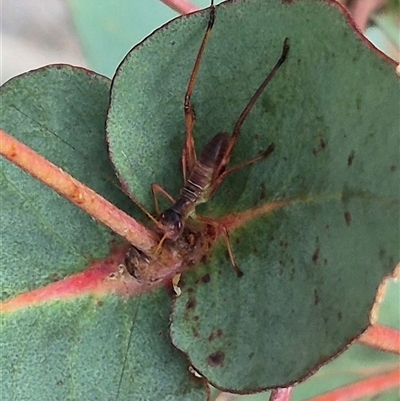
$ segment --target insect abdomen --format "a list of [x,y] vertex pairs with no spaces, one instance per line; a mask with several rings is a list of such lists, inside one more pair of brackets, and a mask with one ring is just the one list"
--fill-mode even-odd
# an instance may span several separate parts
[[205,147],[200,156],[187,181],[181,191],[181,195],[191,202],[194,203],[200,203],[202,196],[213,180],[215,171],[218,167],[224,155],[229,144],[230,135],[224,131],[214,136]]

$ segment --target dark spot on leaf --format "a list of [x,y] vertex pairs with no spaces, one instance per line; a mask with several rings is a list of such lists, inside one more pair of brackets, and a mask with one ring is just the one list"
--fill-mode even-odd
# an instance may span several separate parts
[[210,280],[210,276],[208,273],[206,274],[201,278],[201,282],[205,284],[209,283],[211,279]]
[[198,317],[197,315],[193,317],[194,322],[195,321],[198,321],[199,319],[199,315]]
[[328,262],[328,260],[326,259],[324,259],[324,266],[326,266]]
[[392,172],[396,171],[397,167],[396,165],[391,165],[390,170]]
[[175,45],[175,41],[172,41],[171,44],[171,46],[174,46]]
[[251,352],[248,357],[250,360],[254,357],[255,354],[253,353],[255,352]]
[[235,240],[236,244],[239,244],[240,242],[240,237],[237,237]]
[[361,108],[361,99],[362,98],[358,97],[356,99],[356,106],[359,111]]
[[288,242],[281,240],[280,242],[280,246],[284,248],[287,248],[288,246]]
[[253,253],[258,253],[258,248],[253,248]]
[[206,226],[206,236],[210,238],[211,239],[215,239],[216,233],[216,228],[209,224],[207,225]]
[[315,148],[312,150],[312,154],[315,156],[317,156],[317,150]]
[[208,255],[205,254],[201,257],[200,262],[203,264],[207,264],[208,259]]
[[261,200],[265,199],[266,195],[266,189],[264,183],[263,183],[259,186],[261,186],[260,199]]
[[193,335],[195,338],[199,338],[200,336],[199,332],[195,329],[193,331]]
[[270,239],[270,241],[274,241],[275,240],[274,236],[271,236]]
[[322,149],[325,149],[326,145],[326,143],[323,137],[321,135],[320,137],[320,145]]
[[190,294],[194,293],[194,289],[191,287],[187,289],[187,292]]
[[295,269],[293,267],[291,270],[290,280],[292,281],[294,278],[295,273]]
[[346,223],[347,226],[350,226],[352,219],[350,212],[346,211],[344,214],[344,216]]
[[284,261],[283,260],[279,260],[279,264],[283,266],[285,265]]
[[339,322],[342,318],[342,313],[339,311],[337,315],[338,317]]
[[379,251],[379,257],[381,260],[385,257],[386,253],[386,249],[382,247],[381,247]]
[[104,304],[104,302],[100,300],[97,301],[97,306],[102,307]]
[[314,252],[312,258],[312,262],[315,264],[317,264],[319,256],[320,249],[318,247]]
[[192,298],[188,300],[186,304],[186,310],[190,310],[195,308],[197,304],[196,300],[193,298]]
[[164,335],[163,334],[163,331],[159,331],[158,334],[160,336]]
[[215,339],[219,338],[223,335],[223,331],[221,329],[217,329],[215,330],[209,335],[208,340],[210,342],[214,341]]
[[329,225],[326,225],[326,229],[328,230],[330,228]]
[[291,314],[294,314],[295,313],[294,309],[291,309]]
[[347,163],[349,167],[350,166],[351,166],[353,162],[355,154],[354,150],[353,150],[348,157]]
[[288,161],[287,157],[283,157],[283,159],[286,163],[287,159]]
[[62,278],[59,274],[55,273],[51,275],[51,280],[54,282],[60,281]]
[[208,356],[207,360],[208,364],[212,367],[222,367],[224,362],[225,354],[221,351],[216,351]]
[[59,386],[65,385],[63,384],[65,383],[61,380],[59,380],[55,383]]
[[314,290],[314,304],[317,305],[320,303],[320,300],[317,290]]
[[281,276],[284,272],[284,269],[281,268],[279,271],[279,275]]
[[255,140],[259,140],[259,135],[257,134],[254,135]]

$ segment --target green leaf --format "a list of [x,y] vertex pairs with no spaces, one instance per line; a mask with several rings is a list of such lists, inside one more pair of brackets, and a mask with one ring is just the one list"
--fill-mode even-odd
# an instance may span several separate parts
[[[398,366],[398,356],[390,353],[372,349],[356,343],[353,345],[335,360],[321,368],[316,374],[300,384],[294,387],[292,398],[293,401],[302,401],[340,387],[357,381],[362,380],[377,374],[390,371]],[[378,323],[389,325],[397,329],[400,329],[400,283],[397,281],[391,281],[388,286],[384,301],[379,310],[379,316]],[[398,400],[398,389],[393,389],[371,397],[364,397],[366,400],[377,401],[394,401]],[[270,396],[264,392],[258,394],[242,398],[247,401],[265,401]]]
[[[116,271],[124,256],[118,247],[121,240],[80,210],[2,158],[1,163],[1,283],[3,304],[1,317],[2,371],[4,382],[2,393],[3,399],[24,400],[29,393],[29,400],[149,400],[201,401],[207,399],[207,389],[188,372],[186,359],[172,347],[168,334],[168,317],[170,309],[170,296],[164,288],[145,296],[130,298],[106,290],[110,280],[105,270]],[[51,66],[17,77],[5,84],[0,93],[2,108],[0,127],[24,142],[131,214],[136,209],[128,197],[120,191],[107,154],[104,127],[109,95],[109,80],[92,72],[68,66]],[[97,278],[99,286],[85,291]],[[38,303],[38,292],[44,297]]]
[[3,352],[2,359],[3,379],[2,396],[6,399],[24,400],[29,393],[29,400],[155,400],[200,401],[206,399],[206,391],[201,382],[188,375],[184,356],[178,354],[170,344],[168,333],[168,316],[170,308],[169,296],[164,290],[138,299],[122,299],[115,296],[108,296],[103,298],[81,297],[69,302],[60,301],[26,309],[3,316],[2,325],[4,333],[2,337]]
[[[231,232],[234,255],[245,275],[239,280],[231,269],[224,242],[216,244],[204,263],[184,276],[183,293],[175,302],[172,318],[171,333],[174,344],[187,354],[194,367],[215,386],[235,392],[252,392],[301,380],[340,352],[368,326],[370,312],[380,281],[391,272],[399,258],[399,120],[399,82],[392,64],[375,50],[352,28],[333,2],[309,0],[293,2],[250,0],[225,3],[216,9],[216,21],[204,55],[192,99],[197,117],[194,134],[198,151],[219,131],[231,131],[240,113],[280,55],[284,38],[289,37],[291,47],[288,59],[253,108],[244,125],[232,158],[232,165],[248,160],[274,143],[275,151],[264,161],[229,176],[212,199],[197,211],[207,216],[230,216],[239,221],[240,213],[284,200],[288,205],[269,213],[262,213]],[[209,17],[206,11],[172,21],[134,48],[119,67],[113,82],[107,127],[111,156],[118,172],[129,188],[142,202],[151,207],[150,183],[155,181],[176,197],[182,184],[180,158],[185,131],[183,100],[188,81]]]
[[[34,149],[101,194],[107,194],[110,201],[126,209],[132,209],[131,203],[110,181],[114,175],[106,151],[104,133],[104,120],[108,103],[109,80],[88,71],[67,66],[56,66],[44,68],[10,80],[1,89],[2,110],[0,124],[4,130]],[[32,178],[10,163],[1,158],[1,236],[3,249],[1,274],[2,300],[36,288],[80,270],[95,258],[105,257],[110,251],[115,235],[64,199]],[[103,174],[91,174],[93,170]]]

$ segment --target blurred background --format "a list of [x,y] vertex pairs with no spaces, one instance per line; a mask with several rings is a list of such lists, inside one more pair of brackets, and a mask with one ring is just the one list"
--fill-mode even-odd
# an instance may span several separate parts
[[[116,67],[128,50],[158,27],[179,14],[158,0],[84,0],[1,0],[1,84],[14,76],[47,64],[64,63],[88,67],[111,78]],[[195,3],[200,9],[209,5],[209,0],[199,0]]]
[[[130,48],[152,32],[152,31],[179,14],[158,0],[1,0],[1,84],[16,75],[47,64],[58,63],[65,63],[87,67],[111,78],[116,67]],[[376,45],[391,57],[399,61],[400,31],[400,0],[338,0],[351,12],[357,24]],[[210,0],[193,0],[192,4],[200,8],[209,6]]]

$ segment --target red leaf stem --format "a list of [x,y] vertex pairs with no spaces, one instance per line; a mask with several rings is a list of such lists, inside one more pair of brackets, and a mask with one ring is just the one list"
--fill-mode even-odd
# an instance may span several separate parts
[[293,389],[293,387],[289,387],[287,388],[280,388],[272,390],[269,401],[290,401]]
[[162,2],[172,9],[183,15],[191,13],[197,11],[199,8],[188,0],[161,0]]
[[377,324],[371,326],[360,336],[359,341],[363,344],[372,347],[377,348],[384,351],[400,354],[400,331],[390,327]]
[[349,401],[356,400],[363,397],[372,397],[388,390],[400,387],[400,369],[396,369],[396,370],[362,380],[339,388],[318,396],[308,399],[308,401]]

